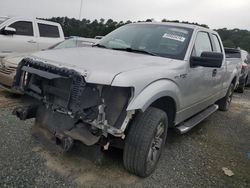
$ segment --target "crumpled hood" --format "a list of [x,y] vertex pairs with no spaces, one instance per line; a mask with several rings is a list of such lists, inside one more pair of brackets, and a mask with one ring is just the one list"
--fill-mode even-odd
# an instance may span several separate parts
[[113,80],[118,74],[132,70],[149,67],[150,66],[157,66],[165,64],[172,61],[171,59],[141,54],[127,52],[100,48],[94,47],[82,47],[84,48],[79,48],[63,49],[43,51],[35,53],[28,57],[30,57],[42,62],[54,65],[60,67],[65,67],[69,69],[73,69],[77,71],[82,74],[85,78],[86,82],[91,83],[95,83],[109,85],[111,84]]

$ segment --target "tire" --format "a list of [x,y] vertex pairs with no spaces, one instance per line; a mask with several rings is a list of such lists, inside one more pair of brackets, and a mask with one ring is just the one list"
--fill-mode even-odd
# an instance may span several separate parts
[[219,110],[224,111],[228,111],[229,108],[231,103],[234,91],[234,85],[235,84],[231,83],[228,89],[226,96],[219,100],[217,104],[219,105]]
[[245,84],[242,86],[238,87],[236,91],[239,93],[244,93],[245,89]]
[[163,111],[159,109],[153,107],[149,107],[144,113],[140,113],[136,116],[131,125],[125,141],[125,144],[123,154],[123,160],[124,166],[128,171],[141,177],[146,177],[150,175],[156,168],[159,159],[165,144],[167,134],[168,124],[168,119],[167,114]]
[[246,83],[245,87],[250,87],[250,79],[249,81],[250,78],[248,76],[246,79]]
[[244,93],[247,82],[247,76],[243,83],[239,86],[238,87],[236,91],[239,93]]

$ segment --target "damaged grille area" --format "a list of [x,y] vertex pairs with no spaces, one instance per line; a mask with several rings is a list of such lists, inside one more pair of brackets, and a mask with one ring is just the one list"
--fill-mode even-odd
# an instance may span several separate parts
[[13,89],[20,91],[33,97],[39,100],[40,102],[36,107],[23,107],[15,109],[13,113],[23,120],[31,118],[35,118],[38,125],[45,128],[58,138],[62,139],[65,135],[89,145],[96,143],[99,139],[101,135],[107,138],[109,133],[110,134],[117,137],[124,137],[124,132],[126,127],[134,112],[127,113],[126,109],[131,95],[131,88],[127,87],[117,87],[87,83],[82,75],[74,70],[58,67],[29,58],[25,58],[19,63],[13,85]]
[[[41,62],[32,59],[26,58],[18,65],[16,76],[13,84],[13,88],[21,91],[39,100],[45,104],[50,108],[55,111],[71,115],[73,117],[93,116],[92,117],[87,117],[93,120],[97,117],[97,112],[92,115],[95,109],[89,107],[96,107],[96,112],[99,100],[98,99],[98,92],[96,88],[92,85],[87,86],[83,76],[74,70],[67,69],[65,68],[61,68]],[[92,113],[88,113],[90,110]]]

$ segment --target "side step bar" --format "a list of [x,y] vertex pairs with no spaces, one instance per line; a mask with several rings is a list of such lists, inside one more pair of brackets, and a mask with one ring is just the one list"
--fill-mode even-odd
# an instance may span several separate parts
[[188,120],[182,123],[178,126],[174,129],[176,129],[178,133],[183,134],[187,132],[197,125],[198,124],[203,120],[205,119],[213,113],[218,110],[218,105],[215,104],[208,107],[208,108],[194,116]]

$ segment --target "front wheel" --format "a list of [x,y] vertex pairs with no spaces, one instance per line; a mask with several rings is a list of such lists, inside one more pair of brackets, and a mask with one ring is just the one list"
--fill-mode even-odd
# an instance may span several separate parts
[[226,96],[219,100],[217,104],[219,105],[219,110],[224,111],[228,111],[233,97],[234,89],[234,85],[235,84],[231,83],[228,89]]
[[163,111],[157,108],[149,107],[144,113],[140,113],[136,116],[131,125],[125,141],[124,153],[123,154],[124,167],[129,171],[141,177],[146,177],[154,171],[156,167],[162,151],[164,147],[167,134],[168,122],[167,114]]

